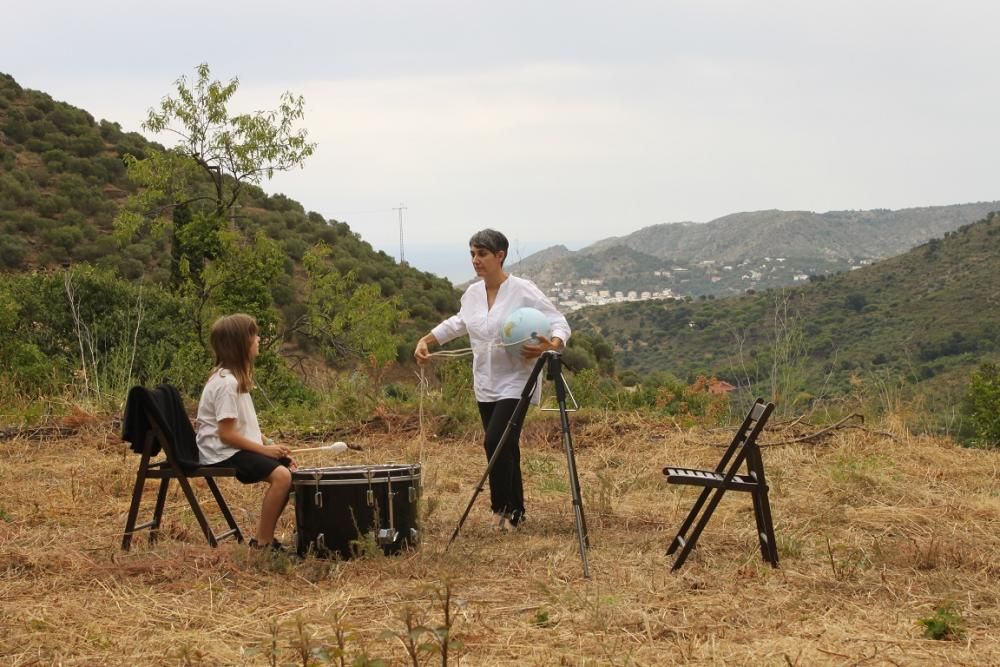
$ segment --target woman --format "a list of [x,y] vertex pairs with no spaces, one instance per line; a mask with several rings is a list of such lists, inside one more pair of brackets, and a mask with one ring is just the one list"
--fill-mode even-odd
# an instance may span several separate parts
[[[562,351],[571,333],[566,319],[533,282],[506,273],[503,268],[509,245],[505,235],[491,229],[485,229],[472,236],[469,244],[473,267],[480,280],[471,285],[463,294],[459,313],[440,323],[418,341],[414,355],[421,366],[430,358],[429,345],[442,345],[462,335],[469,335],[473,352],[473,374],[475,394],[485,434],[484,442],[487,458],[491,458],[521,396],[532,369],[531,361],[547,350]],[[498,530],[508,531],[522,522],[525,516],[519,445],[520,429],[520,424],[512,432],[490,474],[491,507],[496,517]],[[538,335],[538,344],[522,344],[520,357],[511,353],[500,344],[499,328],[511,312],[521,307],[532,307],[543,313],[551,324],[551,339]],[[539,403],[541,382],[536,385],[532,403]]]

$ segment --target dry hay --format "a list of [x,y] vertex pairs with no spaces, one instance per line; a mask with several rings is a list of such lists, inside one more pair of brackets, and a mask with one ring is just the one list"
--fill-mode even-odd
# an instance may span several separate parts
[[[479,442],[365,434],[366,451],[339,457],[336,464],[424,460],[423,547],[412,553],[342,562],[310,559],[294,563],[229,542],[209,549],[177,488],[169,497],[162,539],[151,548],[143,535],[127,555],[118,548],[137,461],[108,427],[95,427],[73,438],[13,438],[0,443],[0,662],[13,665],[270,664],[303,664],[303,651],[317,664],[337,664],[338,632],[347,658],[382,658],[389,664],[413,664],[404,646],[407,625],[441,626],[446,592],[452,594],[452,664],[793,664],[1000,664],[998,452],[974,451],[896,430],[896,439],[855,431],[839,432],[819,443],[765,448],[782,567],[774,571],[761,561],[755,540],[751,505],[746,494],[728,494],[682,572],[672,575],[664,549],[696,493],[692,488],[666,486],[659,471],[667,463],[712,467],[729,432],[688,431],[630,416],[574,418],[574,436],[592,547],[588,555],[593,579],[583,579],[557,423],[549,414],[529,422],[522,451],[530,518],[524,528],[509,536],[491,532],[485,492],[451,551],[442,551],[485,465]],[[964,634],[950,641],[926,640],[918,622],[947,603],[964,619]],[[223,488],[244,530],[252,532],[262,490],[223,479]],[[278,529],[287,542],[295,526],[290,507]],[[441,663],[426,647],[419,655],[421,665]],[[331,465],[319,452],[302,465]],[[420,643],[433,644],[430,633],[417,631]],[[143,513],[155,495],[149,483]]]

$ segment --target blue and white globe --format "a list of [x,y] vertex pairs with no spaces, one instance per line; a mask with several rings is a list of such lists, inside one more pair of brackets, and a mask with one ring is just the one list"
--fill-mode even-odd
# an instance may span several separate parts
[[537,309],[529,307],[522,307],[511,312],[502,322],[499,333],[500,337],[508,352],[519,357],[521,353],[521,346],[525,343],[539,343],[538,334],[548,339],[551,335],[551,325],[546,316]]

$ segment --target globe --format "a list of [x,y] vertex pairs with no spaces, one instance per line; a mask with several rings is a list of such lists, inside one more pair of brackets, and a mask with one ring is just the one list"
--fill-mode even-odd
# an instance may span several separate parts
[[536,343],[540,342],[537,336],[541,335],[548,339],[551,335],[551,326],[546,316],[537,309],[529,307],[522,307],[511,312],[502,322],[499,333],[501,340],[509,352],[517,356],[521,355],[521,346],[527,342]]

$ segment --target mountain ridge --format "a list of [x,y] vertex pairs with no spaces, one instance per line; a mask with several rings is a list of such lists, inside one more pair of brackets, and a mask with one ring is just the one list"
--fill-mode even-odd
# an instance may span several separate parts
[[[548,247],[510,266],[511,271],[532,279],[544,289],[557,283],[577,282],[582,278],[601,279],[612,289],[661,290],[667,288],[682,296],[737,294],[748,288],[756,289],[793,284],[796,275],[827,275],[893,256],[1000,209],[1000,200],[949,205],[860,211],[842,210],[824,212],[768,210],[734,213],[703,223],[681,222],[653,224],[626,235],[602,239],[579,250],[555,253]],[[762,275],[760,280],[745,280],[739,266],[759,269],[760,264],[779,257],[788,267],[772,276]],[[644,258],[629,254],[631,267],[614,266],[614,248],[628,248]],[[674,280],[654,275],[654,271],[669,271],[673,263],[692,273]],[[717,269],[729,265],[734,274],[728,276]],[[714,267],[698,270],[698,264]]]
[[980,221],[966,225],[904,253],[863,268],[794,287],[769,290],[721,299],[646,301],[584,308],[568,317],[576,332],[600,334],[613,348],[619,368],[642,374],[667,372],[689,380],[700,374],[715,375],[740,386],[774,383],[777,368],[792,378],[780,390],[789,401],[799,394],[819,395],[825,391],[841,397],[859,389],[866,378],[881,378],[882,391],[910,392],[919,387],[955,402],[972,368],[982,360],[1000,356],[1000,334],[996,315],[1000,300],[1000,213],[992,213]]

